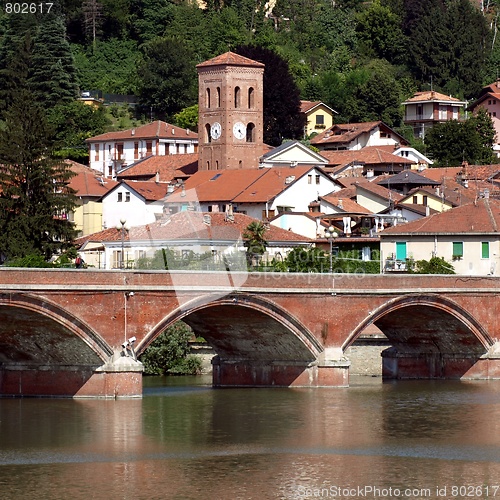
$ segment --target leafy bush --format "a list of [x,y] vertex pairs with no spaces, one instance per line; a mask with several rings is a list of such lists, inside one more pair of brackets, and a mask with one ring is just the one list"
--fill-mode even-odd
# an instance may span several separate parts
[[150,345],[140,357],[140,361],[144,364],[144,373],[147,375],[160,375],[173,374],[194,375],[201,372],[201,359],[197,356],[189,354],[190,350],[189,341],[193,336],[193,332],[191,328],[180,320],[160,334]]

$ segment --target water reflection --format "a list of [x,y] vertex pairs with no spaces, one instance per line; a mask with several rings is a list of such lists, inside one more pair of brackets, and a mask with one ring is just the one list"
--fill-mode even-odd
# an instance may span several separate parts
[[[448,487],[447,497],[452,498],[450,487],[465,485],[495,486],[500,476],[500,382],[415,381],[382,383],[379,379],[362,378],[354,381],[349,389],[215,389],[186,379],[169,379],[167,387],[161,379],[147,379],[144,400],[119,401],[26,399],[22,400],[0,400],[0,483],[3,498],[121,498],[226,499],[307,498],[307,494],[325,487],[331,494],[337,488],[379,487],[398,489],[413,488],[422,494],[412,494],[410,498],[436,498],[436,487]],[[432,496],[427,495],[425,489],[432,490]]]

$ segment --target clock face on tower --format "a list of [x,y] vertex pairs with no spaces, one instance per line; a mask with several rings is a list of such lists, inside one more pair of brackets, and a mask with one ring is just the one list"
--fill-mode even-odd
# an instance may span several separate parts
[[214,122],[211,127],[211,135],[212,139],[216,140],[220,138],[221,134],[221,127],[220,123],[216,122]]
[[233,127],[233,133],[235,138],[240,140],[244,138],[246,133],[246,128],[244,124],[240,122],[236,122]]

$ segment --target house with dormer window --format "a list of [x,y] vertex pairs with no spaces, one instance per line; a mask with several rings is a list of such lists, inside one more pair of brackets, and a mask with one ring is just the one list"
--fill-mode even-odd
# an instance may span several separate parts
[[306,119],[305,136],[310,136],[314,133],[320,133],[333,125],[334,115],[339,113],[320,101],[306,101],[302,100],[300,104],[300,112],[304,115]]

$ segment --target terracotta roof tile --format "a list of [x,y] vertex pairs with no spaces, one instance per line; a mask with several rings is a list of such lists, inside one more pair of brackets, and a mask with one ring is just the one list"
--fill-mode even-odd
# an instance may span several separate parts
[[355,123],[345,124],[336,124],[311,139],[311,144],[319,146],[326,144],[334,144],[338,145],[347,144],[354,140],[363,134],[366,134],[378,127],[384,130],[389,131],[397,136],[401,144],[407,144],[407,141],[401,136],[391,129],[381,121],[376,121],[372,122]]
[[415,92],[414,96],[406,100],[405,103],[419,102],[428,101],[441,101],[460,104],[465,104],[465,103],[456,98],[449,96],[433,91],[424,91],[420,92]]
[[[188,240],[235,241],[242,239],[247,226],[258,220],[243,214],[234,213],[234,221],[228,220],[225,213],[208,213],[184,211],[175,214],[164,220],[142,226],[131,227],[126,236],[126,241],[148,241],[163,240],[167,241]],[[270,225],[263,236],[268,242],[302,242],[307,243],[312,241],[310,238]],[[82,245],[87,242],[112,242],[121,240],[121,233],[114,228],[110,228],[78,239],[75,243]],[[205,220],[210,220],[210,224],[206,224]]]
[[87,166],[78,163],[71,160],[64,160],[69,165],[71,170],[77,174],[69,180],[69,186],[76,191],[77,196],[84,197],[95,197],[100,198],[119,183],[110,179],[105,179],[100,172],[92,169]]
[[198,168],[198,153],[192,153],[190,154],[180,154],[160,156],[159,155],[151,156],[143,160],[140,160],[118,172],[117,179],[153,179],[158,172],[160,182],[169,182],[175,179],[184,179],[195,173]]
[[335,206],[340,208],[346,212],[353,213],[359,213],[366,214],[371,213],[364,207],[363,207],[349,197],[345,197],[339,192],[334,192],[320,198]]
[[498,233],[500,228],[500,201],[491,199],[480,199],[475,202],[467,204],[411,222],[385,229],[380,236],[401,235],[430,234],[458,234],[471,233],[475,234]]
[[400,194],[388,189],[373,182],[371,182],[364,180],[360,180],[353,184],[357,187],[357,189],[365,190],[377,195],[382,198],[386,200],[391,200],[397,202],[401,200],[403,196]]
[[197,142],[198,138],[198,133],[185,129],[158,120],[141,126],[126,130],[113,132],[109,132],[92,137],[86,140],[87,143],[92,142],[112,141],[116,140],[151,139],[159,138],[166,139],[190,139]]
[[167,183],[160,183],[144,181],[123,181],[121,184],[125,185],[139,194],[143,197],[148,201],[158,201],[162,199],[166,196],[168,185]]
[[264,67],[264,64],[240,55],[230,51],[223,54],[217,56],[209,60],[205,61],[201,63],[195,67],[200,68],[211,66],[221,65],[240,66],[251,66]]
[[300,101],[300,112],[302,113],[306,113],[311,109],[320,104],[321,104],[321,101],[308,101],[302,100],[304,101]]
[[357,150],[349,150],[333,151],[329,150],[321,151],[321,155],[327,159],[331,165],[336,165],[344,167],[349,164],[355,162],[364,163],[368,165],[393,164],[401,165],[404,166],[413,165],[416,163],[411,160],[394,155],[391,151],[395,151],[393,146],[385,147],[370,146]]

